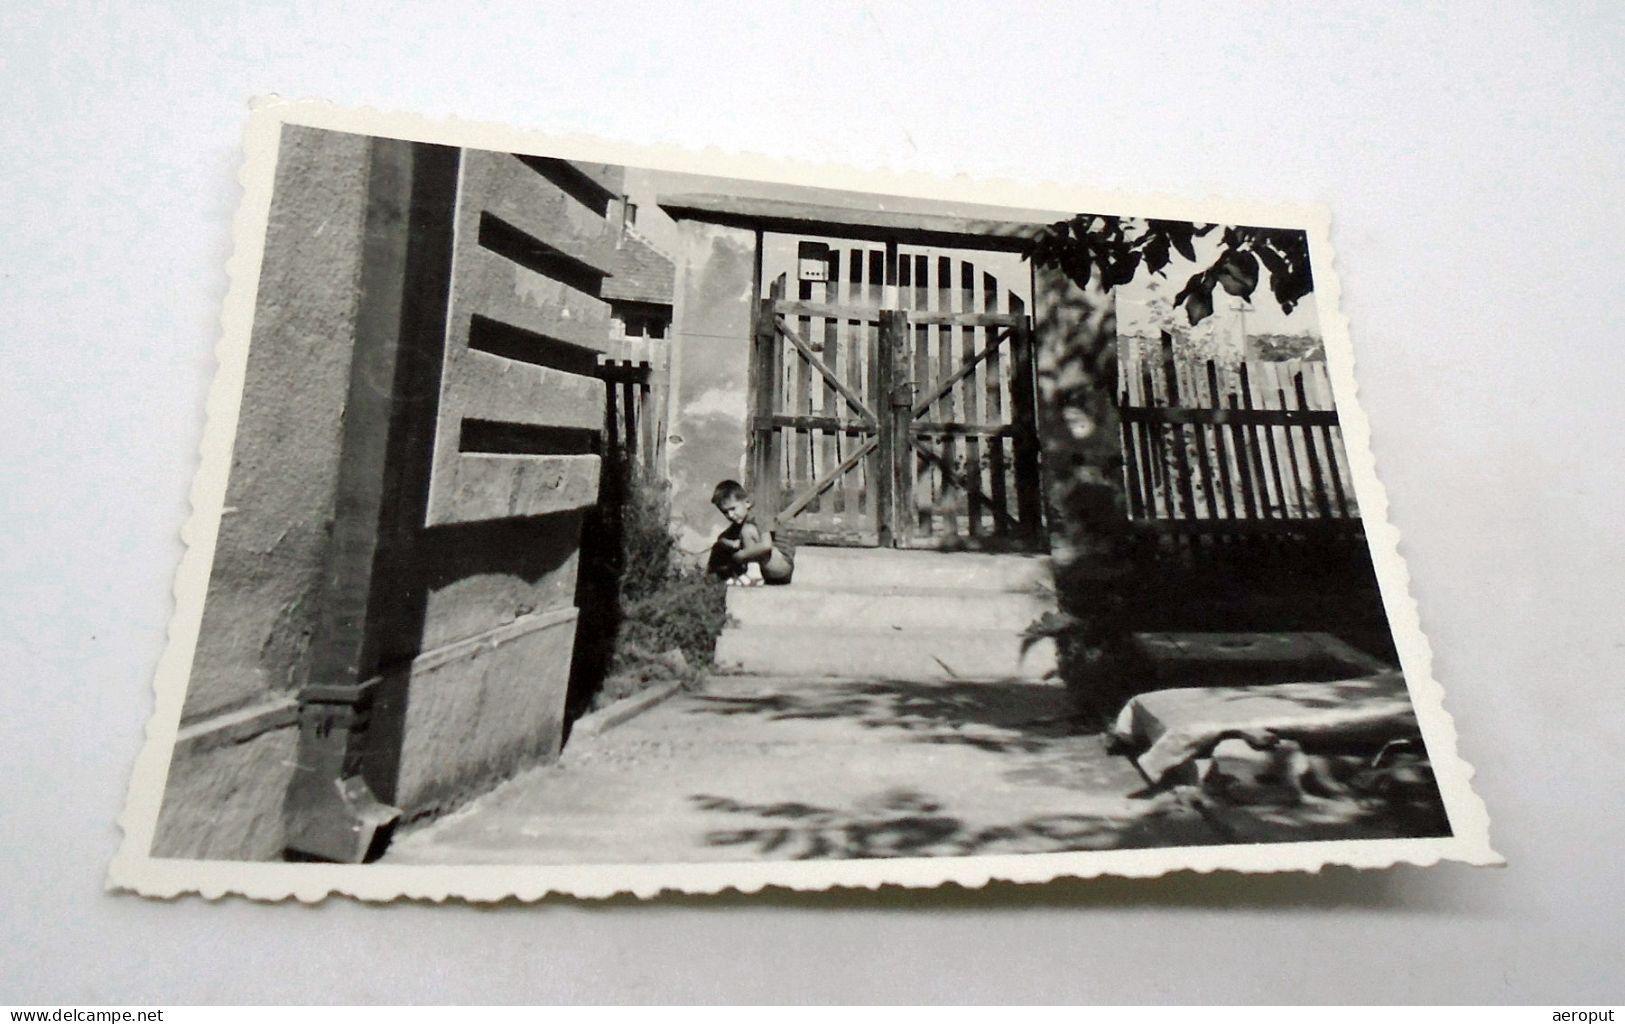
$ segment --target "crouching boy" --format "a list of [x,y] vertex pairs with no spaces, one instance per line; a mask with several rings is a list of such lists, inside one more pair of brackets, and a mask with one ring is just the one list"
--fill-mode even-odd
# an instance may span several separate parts
[[772,534],[761,529],[754,519],[749,495],[739,482],[725,479],[714,490],[712,502],[729,521],[729,526],[720,533],[711,551],[708,568],[730,585],[754,586],[789,583],[794,570],[794,550],[789,545],[775,542]]

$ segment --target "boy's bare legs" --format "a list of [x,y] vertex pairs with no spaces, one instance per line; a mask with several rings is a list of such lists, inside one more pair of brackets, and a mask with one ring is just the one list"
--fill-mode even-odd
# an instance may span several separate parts
[[793,563],[782,551],[775,547],[761,563],[761,570],[765,583],[786,584],[790,582],[793,571]]

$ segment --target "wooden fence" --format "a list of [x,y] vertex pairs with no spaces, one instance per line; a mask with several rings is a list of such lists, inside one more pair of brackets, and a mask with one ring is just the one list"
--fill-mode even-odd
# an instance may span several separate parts
[[1120,401],[1127,495],[1133,527],[1152,536],[1178,538],[1187,544],[1211,543],[1246,536],[1360,536],[1361,523],[1325,363],[1314,361],[1246,361],[1230,365],[1175,354],[1171,339],[1164,333],[1160,353],[1124,352]]
[[623,475],[635,469],[652,478],[656,471],[659,425],[651,390],[652,370],[649,362],[600,357],[596,374],[605,382],[606,394],[603,454],[606,472],[613,470]]

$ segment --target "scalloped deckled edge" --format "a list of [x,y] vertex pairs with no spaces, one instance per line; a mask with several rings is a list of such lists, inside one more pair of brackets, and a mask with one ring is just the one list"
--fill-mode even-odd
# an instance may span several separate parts
[[[1037,883],[1063,878],[1150,878],[1177,871],[1314,872],[1329,866],[1371,869],[1452,861],[1482,866],[1505,863],[1490,846],[1488,810],[1470,786],[1473,768],[1459,756],[1454,721],[1443,706],[1444,690],[1431,674],[1431,650],[1423,633],[1370,445],[1369,421],[1358,404],[1353,357],[1329,232],[1329,211],[1316,207],[1129,194],[1067,185],[873,171],[735,153],[619,143],[577,135],[554,136],[450,118],[438,119],[269,98],[253,102],[245,134],[245,158],[238,179],[245,193],[233,221],[233,251],[227,265],[229,283],[198,471],[191,491],[192,513],[181,534],[186,547],[174,584],[175,610],[155,679],[155,704],[119,823],[125,838],[110,868],[107,886],[160,898],[195,892],[213,900],[231,893],[261,900],[297,899],[311,903],[339,893],[364,900],[538,900],[550,895],[597,898],[793,889],[965,886],[977,889],[991,882]],[[284,123],[459,146],[769,181],[1035,210],[1114,212],[1156,218],[1303,228],[1309,233],[1317,307],[1351,472],[1389,621],[1454,834],[1447,838],[1325,841],[996,856],[827,861],[559,866],[448,866],[338,865],[159,859],[148,855],[176,737],[213,558],[240,404],[281,127]]]

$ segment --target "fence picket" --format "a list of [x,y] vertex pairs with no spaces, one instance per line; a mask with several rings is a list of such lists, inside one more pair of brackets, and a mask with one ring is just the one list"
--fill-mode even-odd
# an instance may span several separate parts
[[[1204,424],[1196,423],[1191,426],[1194,442],[1194,452],[1201,478],[1204,501],[1209,519],[1219,519],[1219,506],[1214,490],[1214,472],[1211,465],[1208,438]],[[1187,379],[1182,385],[1182,394],[1188,395],[1192,404],[1201,405],[1201,392],[1193,380]]]
[[[1228,455],[1222,426],[1215,424],[1213,431],[1213,439],[1216,452],[1220,482],[1225,508],[1225,518],[1235,519],[1235,501],[1232,489],[1232,479]],[[1216,362],[1210,359],[1206,363],[1206,369],[1209,403],[1210,408],[1217,410],[1222,409]]]
[[[1332,513],[1319,458],[1316,449],[1313,428],[1306,424],[1302,428],[1303,441],[1308,463],[1316,508],[1321,518],[1330,518]],[[1303,374],[1299,372],[1293,375],[1293,382],[1299,409],[1306,409],[1308,405],[1305,390]]]
[[[1259,502],[1260,517],[1265,518],[1274,517],[1269,498],[1269,489],[1263,462],[1262,445],[1257,425],[1249,424],[1246,429],[1248,438],[1249,473],[1253,477]],[[1250,412],[1254,411],[1253,390],[1248,367],[1244,362],[1238,369],[1243,406]]]
[[[1177,483],[1181,510],[1185,519],[1196,519],[1192,477],[1183,425],[1174,422],[1166,428],[1170,433],[1178,479]],[[1181,407],[1177,366],[1173,354],[1171,336],[1165,332],[1162,337],[1162,350],[1164,377],[1169,407]]]

